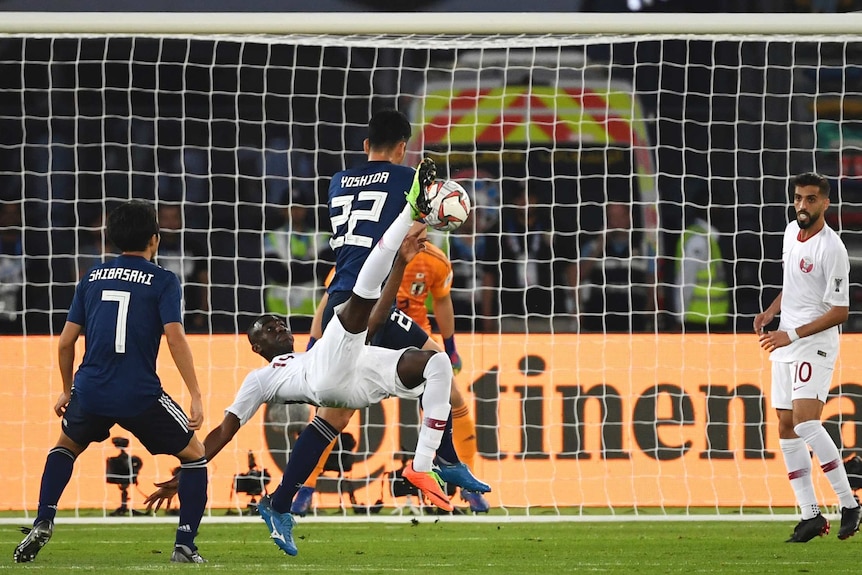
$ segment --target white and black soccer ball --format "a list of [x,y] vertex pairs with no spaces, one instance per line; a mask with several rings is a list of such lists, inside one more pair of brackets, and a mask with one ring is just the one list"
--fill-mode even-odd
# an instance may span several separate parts
[[438,180],[431,184],[426,190],[429,202],[429,212],[424,221],[434,229],[447,232],[455,230],[465,222],[470,214],[471,208],[471,200],[465,189],[457,182],[453,180]]

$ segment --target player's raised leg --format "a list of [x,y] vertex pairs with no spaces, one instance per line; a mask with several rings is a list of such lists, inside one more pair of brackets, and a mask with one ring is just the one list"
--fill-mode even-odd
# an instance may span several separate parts
[[413,220],[420,221],[429,213],[429,202],[426,191],[428,187],[436,180],[436,164],[429,158],[425,158],[420,163],[416,170],[411,188],[406,194],[407,203],[411,207]]
[[418,382],[425,381],[425,389],[422,397],[423,419],[413,459],[404,470],[404,477],[423,492],[436,506],[446,511],[452,511],[453,507],[446,493],[442,488],[443,481],[433,467],[433,462],[442,438],[451,409],[449,401],[450,384],[452,376],[451,363],[444,352],[432,353],[426,351],[408,350],[401,356],[398,366],[398,375],[407,387],[415,386]]
[[384,233],[368,256],[358,274],[352,295],[348,301],[338,312],[338,316],[345,330],[351,333],[359,333],[367,329],[370,315],[374,305],[381,295],[381,286],[391,270],[397,254],[415,221],[420,221],[427,212],[426,186],[420,183],[426,181],[433,181],[433,174],[437,172],[432,160],[426,158],[420,165],[416,172],[411,190],[407,193],[407,205]]

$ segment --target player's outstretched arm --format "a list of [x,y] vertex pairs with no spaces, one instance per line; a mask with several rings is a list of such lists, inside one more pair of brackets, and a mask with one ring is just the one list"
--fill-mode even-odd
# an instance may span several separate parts
[[307,351],[313,346],[314,342],[322,337],[323,329],[322,324],[324,311],[328,302],[328,293],[324,292],[312,318],[309,335],[310,335],[310,340],[306,350]]
[[371,312],[368,323],[368,334],[369,340],[380,329],[387,319],[392,305],[395,300],[405,272],[407,264],[424,248],[425,238],[419,238],[425,225],[417,222],[413,226],[403,241],[395,260],[392,269],[383,286],[380,297]]
[[205,456],[208,462],[212,460],[233,438],[240,428],[241,424],[239,418],[233,413],[227,412],[223,420],[220,425],[212,430],[206,437],[203,442],[205,449]]
[[165,334],[173,360],[191,396],[191,403],[189,415],[189,428],[193,430],[201,429],[204,418],[201,391],[197,381],[191,349],[186,338],[184,329],[182,324],[177,321],[164,325]]
[[156,512],[164,505],[168,508],[171,502],[176,495],[178,489],[179,477],[178,473],[167,481],[153,483],[158,489],[145,498],[144,503],[146,506],[146,513]]
[[447,294],[438,298],[434,298],[433,303],[434,313],[444,344],[445,351],[449,358],[453,368],[453,372],[457,375],[462,369],[462,362],[455,345],[455,325],[454,310],[451,295]]
[[60,417],[64,416],[65,409],[71,397],[75,356],[75,344],[82,331],[81,326],[75,323],[67,321],[60,335],[58,345],[58,362],[63,384],[63,390],[54,407],[55,413]]
[[[228,412],[220,425],[212,430],[204,440],[205,456],[209,463],[233,438],[241,426],[240,421],[234,414]],[[171,479],[163,482],[155,483],[157,490],[150,494],[144,501],[147,512],[158,511],[164,504],[169,503],[176,495],[179,482],[179,474],[175,474]]]

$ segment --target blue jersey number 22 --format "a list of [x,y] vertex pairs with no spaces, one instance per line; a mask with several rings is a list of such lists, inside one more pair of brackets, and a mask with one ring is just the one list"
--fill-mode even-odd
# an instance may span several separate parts
[[[356,234],[355,231],[358,221],[378,222],[388,195],[386,192],[365,190],[360,192],[356,195],[337,196],[331,200],[331,206],[341,208],[341,214],[331,217],[331,223],[334,236],[330,244],[333,250],[345,244],[370,248],[375,241],[372,237]],[[354,198],[359,202],[371,201],[371,207],[364,209],[353,209]],[[339,235],[339,228],[346,223],[347,227],[343,235]]]

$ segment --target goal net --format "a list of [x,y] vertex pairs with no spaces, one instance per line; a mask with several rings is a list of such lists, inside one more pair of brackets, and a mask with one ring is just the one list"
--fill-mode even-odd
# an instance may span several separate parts
[[[453,24],[455,32],[421,34],[409,18],[382,18],[373,34],[338,19],[344,31],[291,28],[289,18],[261,29],[204,15],[83,20],[51,19],[48,34],[26,17],[0,19],[0,361],[3,431],[0,466],[6,484],[0,506],[23,511],[35,508],[44,457],[61,428],[50,409],[62,387],[55,365],[56,345],[75,287],[90,267],[115,253],[104,235],[103,215],[120,201],[138,197],[158,204],[162,238],[158,263],[178,274],[184,285],[186,323],[206,400],[207,430],[218,422],[246,372],[261,365],[243,334],[253,318],[266,311],[288,316],[302,348],[332,260],[326,199],[330,175],[363,162],[367,121],[378,108],[395,107],[407,112],[414,126],[409,162],[428,154],[437,161],[440,176],[462,182],[475,203],[471,221],[457,232],[432,238],[452,259],[456,341],[465,368],[456,378],[476,427],[475,473],[492,485],[491,508],[528,516],[657,515],[773,514],[793,507],[770,403],[769,362],[752,333],[752,319],[777,295],[781,281],[781,236],[791,212],[789,177],[813,169],[827,176],[833,188],[826,221],[841,234],[851,255],[851,312],[823,419],[845,457],[856,452],[860,436],[862,364],[857,361],[862,239],[862,47],[859,36],[830,33],[859,20],[772,18],[776,34],[749,35],[750,21],[708,30],[709,23],[645,19],[654,27],[620,33],[617,15],[577,20],[570,15],[507,17],[501,30],[471,14],[464,19],[485,33],[461,33],[458,15],[431,21]],[[315,507],[366,512],[378,502],[407,511],[418,502],[393,489],[393,480],[416,440],[417,405],[392,399],[361,412],[347,429],[357,446],[336,456],[318,485]],[[245,509],[261,491],[275,488],[295,437],[310,417],[309,409],[273,406],[261,411],[210,466],[212,510]],[[127,449],[95,444],[80,458],[62,508],[112,513],[127,492],[131,509],[176,465],[172,458],[150,457],[133,437]],[[124,453],[141,457],[142,465],[125,481],[109,481],[105,462]],[[188,400],[167,352],[158,363],[166,390],[185,406]],[[829,486],[817,477],[820,504],[836,503]]]

